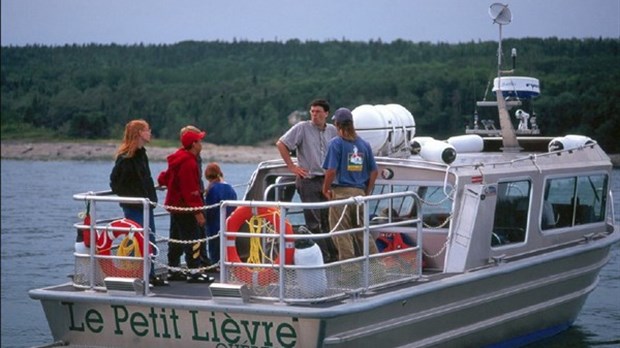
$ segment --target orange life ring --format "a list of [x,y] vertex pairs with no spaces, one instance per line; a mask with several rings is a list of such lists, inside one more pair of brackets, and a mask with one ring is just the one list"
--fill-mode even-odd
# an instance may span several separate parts
[[[252,269],[248,267],[232,267],[232,271],[235,276],[246,283],[264,286],[277,281],[279,274],[274,268],[268,268],[258,271]],[[244,224],[246,224],[254,215],[251,207],[241,206],[236,208],[226,221],[226,231],[239,232]],[[278,208],[270,207],[256,207],[257,215],[264,218],[275,227],[276,231],[279,231],[279,225],[280,221]],[[227,260],[230,262],[242,262],[238,253],[235,243],[236,236],[227,236]],[[294,259],[294,241],[287,239],[285,243],[285,264],[292,264]],[[293,234],[293,228],[289,221],[285,221],[285,234]],[[272,263],[279,264],[280,260],[280,254]]]
[[[126,245],[126,243],[135,243],[138,245],[133,248],[137,252],[131,256],[141,257],[144,246],[144,239],[143,232],[139,231],[126,231],[112,230],[109,228],[126,228],[141,229],[141,225],[131,219],[123,218],[110,222],[107,226],[105,230],[97,230],[96,247],[96,253],[99,255],[110,255],[114,240],[120,237],[124,237],[120,245]],[[141,278],[143,274],[143,267],[136,267],[136,261],[120,261],[106,258],[104,259],[99,259],[99,263],[104,274],[108,276],[121,277],[132,277]],[[149,244],[149,253],[153,253],[153,246]]]

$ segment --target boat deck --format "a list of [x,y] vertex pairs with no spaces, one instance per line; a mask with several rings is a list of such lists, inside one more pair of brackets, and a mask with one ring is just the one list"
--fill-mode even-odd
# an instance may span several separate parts
[[[144,297],[141,293],[130,291],[120,291],[109,289],[86,290],[75,286],[74,282],[69,282],[36,290],[43,292],[52,297],[58,296],[66,299],[87,298],[93,299],[129,297],[135,300],[140,299],[166,303],[170,303],[169,299],[178,300],[177,304],[181,304],[185,301],[193,302],[197,301],[214,302],[225,302],[238,299],[224,297],[220,298],[214,298],[210,285],[220,283],[220,273],[208,273],[216,279],[212,284],[200,283],[191,283],[184,281],[170,281],[169,285],[163,286],[150,287],[148,296]],[[364,299],[371,300],[380,300],[387,294],[434,282],[454,276],[453,274],[436,271],[426,271],[420,278],[388,283],[372,287],[372,289],[355,289],[343,290],[343,296],[335,297],[325,300],[318,301],[292,302],[283,303],[282,309],[293,306],[317,309],[323,309],[337,306],[351,302],[358,302]],[[248,303],[274,305],[273,300],[252,296]]]

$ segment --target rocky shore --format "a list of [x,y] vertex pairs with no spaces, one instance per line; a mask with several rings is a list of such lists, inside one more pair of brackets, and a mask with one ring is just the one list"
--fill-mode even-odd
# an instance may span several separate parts
[[[87,142],[15,142],[1,141],[1,159],[40,160],[113,160],[118,143],[112,142],[91,143]],[[258,163],[262,161],[279,158],[279,154],[275,145],[267,146],[221,146],[203,142],[202,156],[204,161],[215,161],[225,163]],[[165,161],[167,156],[175,151],[175,147],[157,147],[146,145],[147,151],[150,161]]]
[[[85,142],[23,142],[1,141],[1,159],[43,160],[113,160],[118,143],[110,142],[93,143]],[[204,161],[213,161],[225,163],[258,163],[262,161],[279,158],[279,154],[275,145],[249,146],[222,146],[203,142],[202,156]],[[148,145],[147,150],[150,161],[165,161],[167,156],[177,149],[173,147],[156,147]],[[613,166],[620,169],[620,154],[610,154]]]

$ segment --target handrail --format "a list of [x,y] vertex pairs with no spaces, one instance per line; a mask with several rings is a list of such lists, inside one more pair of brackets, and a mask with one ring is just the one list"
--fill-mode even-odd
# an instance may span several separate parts
[[[225,221],[227,207],[237,207],[242,206],[254,208],[276,207],[279,211],[280,221],[276,233],[263,233],[259,234],[226,230],[226,224],[222,223],[220,227],[220,245],[222,258],[220,264],[221,282],[227,283],[232,267],[260,267],[277,269],[279,275],[278,282],[278,294],[276,300],[282,303],[293,300],[302,300],[286,298],[284,292],[284,275],[286,270],[295,269],[304,269],[304,266],[292,265],[286,265],[284,256],[279,258],[279,264],[254,264],[242,262],[228,262],[226,256],[226,244],[229,237],[275,238],[279,238],[279,255],[285,255],[285,244],[287,240],[309,239],[313,240],[326,238],[325,234],[305,235],[285,234],[285,222],[288,211],[292,209],[308,209],[327,208],[341,205],[360,204],[364,206],[364,222],[361,227],[331,232],[329,236],[360,232],[364,233],[363,255],[353,259],[339,261],[325,265],[324,267],[330,267],[348,263],[357,260],[362,260],[363,275],[361,292],[369,290],[370,276],[370,259],[378,255],[371,255],[369,251],[369,245],[373,240],[370,235],[371,231],[385,228],[415,224],[417,235],[417,244],[415,248],[421,252],[416,252],[416,272],[421,275],[423,247],[422,228],[423,215],[421,207],[421,200],[417,193],[410,191],[404,192],[390,193],[368,196],[361,196],[323,202],[302,203],[298,202],[250,201],[228,200],[222,202],[220,208],[220,221]],[[375,201],[388,200],[410,196],[414,199],[417,214],[415,218],[401,221],[393,221],[389,218],[386,224],[370,224],[370,214],[369,203]]]
[[[309,239],[316,240],[337,235],[362,232],[364,237],[362,256],[325,265],[324,267],[333,270],[346,264],[357,265],[363,270],[362,277],[358,278],[353,286],[359,286],[355,293],[368,291],[371,286],[378,286],[376,280],[371,280],[371,261],[374,269],[386,254],[370,255],[370,244],[374,240],[370,233],[374,231],[402,226],[417,226],[417,246],[406,250],[412,265],[417,257],[416,268],[412,268],[410,273],[404,274],[402,281],[421,275],[422,255],[422,223],[421,199],[414,191],[379,194],[370,196],[360,196],[339,200],[307,203],[297,202],[257,201],[231,200],[220,202],[220,221],[225,221],[227,208],[232,206],[261,207],[275,207],[279,209],[279,229],[274,233],[253,234],[244,232],[226,231],[226,223],[221,223],[220,238],[221,256],[226,254],[226,243],[229,236],[268,238],[277,238],[279,242],[279,255],[286,255],[285,244],[301,239]],[[288,216],[292,210],[327,208],[340,205],[362,205],[364,209],[363,225],[346,230],[334,231],[328,235],[306,235],[286,234],[284,230]],[[149,225],[152,204],[147,198],[123,197],[112,195],[110,191],[91,192],[74,194],[74,200],[87,201],[90,205],[90,224],[77,223],[73,225],[79,229],[90,229],[90,245],[96,246],[97,230],[123,231],[128,229],[123,227],[113,227],[105,225],[106,220],[97,220],[98,205],[104,203],[122,203],[139,204],[143,206],[144,226],[134,230],[143,232],[144,240],[148,242],[150,230]],[[312,267],[285,264],[285,258],[281,257],[278,264],[252,264],[227,262],[224,256],[220,262],[221,282],[227,282],[231,267],[242,266],[272,268],[279,276],[277,283],[278,294],[268,299],[282,302],[309,301],[308,299],[292,297],[285,292],[284,280],[291,271],[312,269]],[[385,223],[370,225],[371,203],[386,200],[385,204],[391,204],[392,200],[405,197],[413,197],[417,213],[415,218],[395,222],[389,216]],[[94,290],[101,280],[96,278],[100,259],[137,259],[129,257],[97,255],[96,247],[91,247],[88,255],[90,271],[82,284]],[[152,263],[148,256],[142,258],[143,268],[142,278],[145,285],[141,291],[144,296],[149,294],[148,278]],[[143,255],[149,255],[149,243],[144,243]],[[415,233],[413,229],[406,228],[408,234]],[[338,296],[345,296],[344,292]]]
[[269,185],[265,190],[263,196],[263,200],[266,201],[269,193],[273,188],[274,192],[274,197],[279,197],[280,192],[279,188],[288,186],[292,186],[295,185],[295,181],[289,182],[278,182],[279,178],[276,183]]
[[[111,191],[100,191],[96,192],[92,191],[90,192],[74,194],[73,198],[77,200],[89,202],[90,206],[90,243],[91,247],[89,252],[90,260],[89,289],[94,291],[95,285],[96,264],[95,260],[101,257],[96,254],[96,242],[97,230],[99,230],[97,216],[97,202],[111,202],[137,204],[143,205],[143,225],[141,229],[136,228],[135,231],[142,231],[144,240],[142,253],[143,265],[143,270],[142,281],[146,284],[142,288],[142,295],[149,296],[149,277],[151,265],[149,247],[150,233],[150,211],[151,203],[149,199],[132,197],[111,196]],[[119,231],[126,230],[126,228],[110,227],[104,227],[112,231]]]

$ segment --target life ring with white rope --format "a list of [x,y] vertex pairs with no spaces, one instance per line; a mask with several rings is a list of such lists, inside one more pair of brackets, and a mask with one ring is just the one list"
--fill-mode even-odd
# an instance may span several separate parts
[[[258,218],[263,219],[268,223],[275,227],[275,231],[279,231],[280,217],[279,209],[271,207],[262,207],[256,208],[256,216],[253,212],[253,208],[246,206],[238,206],[226,220],[226,230],[232,232],[239,232],[245,224],[251,224],[252,218]],[[273,268],[264,268],[260,270],[256,270],[249,267],[232,266],[232,272],[236,278],[248,284],[264,286],[278,281],[279,273]],[[236,235],[227,236],[226,247],[227,245],[227,261],[235,263],[242,263],[236,245]],[[285,264],[292,264],[294,259],[294,253],[295,249],[293,240],[285,239]],[[293,234],[293,227],[287,219],[284,230],[286,234]],[[279,255],[271,262],[277,265],[280,261],[280,255]],[[260,248],[262,238],[253,238]],[[251,263],[251,259],[248,259],[247,263]],[[258,229],[257,233],[261,233]],[[251,244],[255,242],[251,240]]]
[[[122,237],[120,244],[118,244],[116,256],[125,256],[142,257],[144,245],[144,236],[140,224],[130,219],[122,218],[109,223],[104,230],[97,230],[96,245],[96,255],[112,255],[112,251],[113,243],[117,238]],[[130,277],[141,278],[143,274],[143,263],[131,260],[116,260],[109,258],[100,258],[99,263],[104,274],[108,276],[121,277]],[[149,242],[149,254],[152,254],[154,249],[158,251],[155,245]],[[124,228],[129,230],[117,230],[114,228]]]

